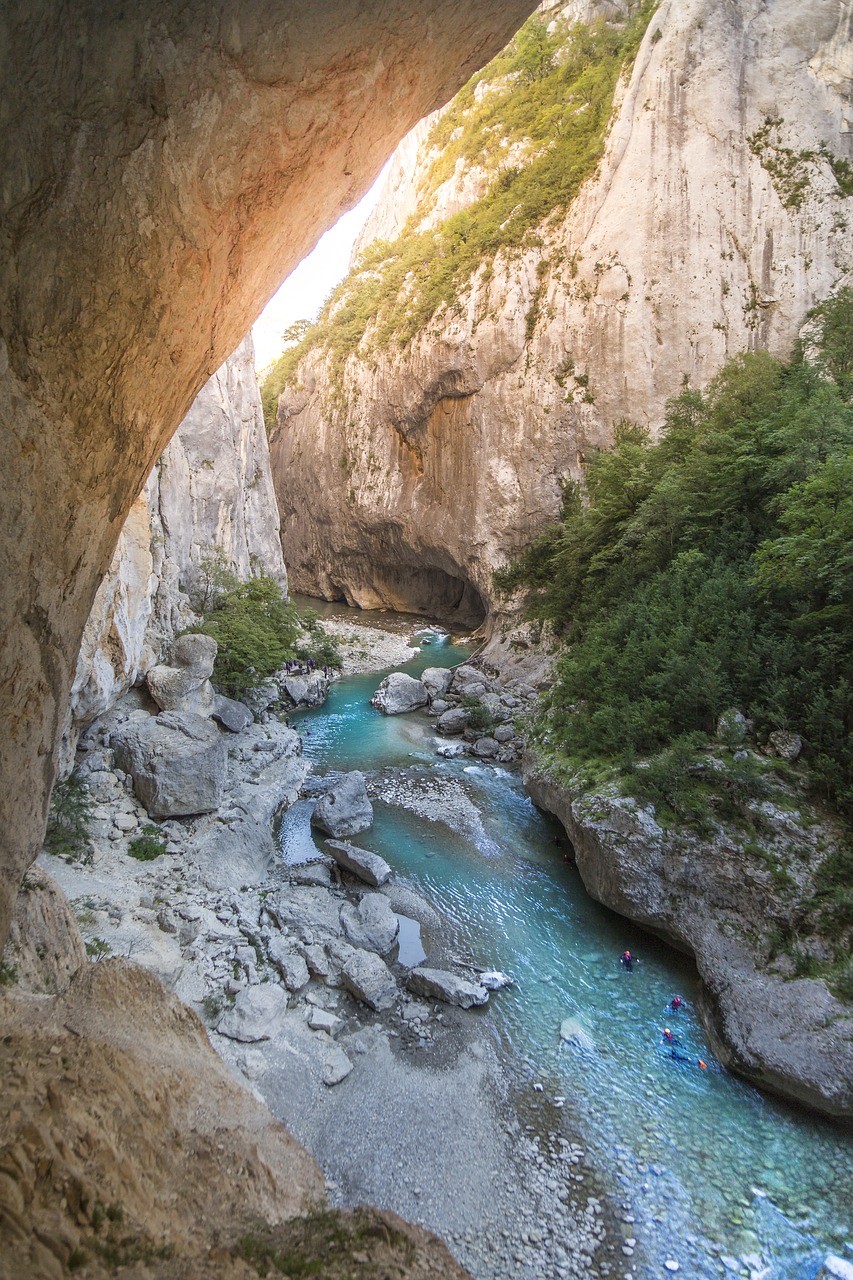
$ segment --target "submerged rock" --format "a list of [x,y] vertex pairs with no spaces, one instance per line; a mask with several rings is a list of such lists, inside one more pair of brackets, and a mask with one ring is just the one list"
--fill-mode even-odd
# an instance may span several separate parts
[[189,712],[164,712],[155,717],[135,716],[112,733],[112,745],[117,766],[133,778],[135,792],[151,817],[187,816],[215,811],[220,805],[227,772],[227,753],[222,735],[210,720]]
[[311,818],[311,824],[335,837],[353,835],[368,828],[373,822],[373,809],[367,793],[364,775],[358,771],[348,773],[318,800]]
[[415,968],[409,973],[406,985],[414,993],[433,999],[438,999],[465,1009],[486,1004],[489,998],[489,992],[483,985],[469,981],[450,971],[428,968]]
[[374,887],[379,887],[390,879],[392,870],[388,863],[378,855],[370,851],[361,849],[346,842],[336,841],[327,841],[326,846],[338,865]]
[[560,1041],[574,1046],[586,1052],[594,1051],[595,1047],[594,1039],[577,1018],[570,1017],[563,1020],[560,1027]]
[[356,950],[346,961],[341,971],[341,979],[350,992],[375,1011],[383,1011],[392,1007],[397,997],[397,984],[390,970],[381,958],[372,951]]
[[428,701],[428,691],[422,682],[404,673],[395,672],[383,679],[371,700],[372,705],[384,713],[390,715],[403,713],[415,710],[426,705]]

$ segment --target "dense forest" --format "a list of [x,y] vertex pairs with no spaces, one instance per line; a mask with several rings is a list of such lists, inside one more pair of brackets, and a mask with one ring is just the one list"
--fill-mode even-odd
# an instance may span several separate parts
[[759,741],[783,727],[802,735],[811,785],[848,816],[853,815],[853,330],[853,287],[813,311],[809,339],[788,366],[761,352],[740,356],[726,365],[704,394],[688,389],[670,403],[660,440],[653,444],[646,430],[626,422],[618,427],[614,448],[591,458],[581,485],[566,486],[561,523],[545,532],[517,563],[495,575],[501,591],[528,590],[530,616],[549,621],[567,642],[538,729],[540,739],[574,765],[617,764],[635,790],[650,786],[653,770],[635,768],[639,757],[657,757],[666,775],[685,773],[700,741],[713,734],[720,715],[735,706],[753,721]]
[[[552,683],[528,732],[531,746],[542,764],[583,791],[611,785],[651,806],[664,828],[713,839],[723,821],[747,857],[764,861],[782,895],[795,905],[789,925],[770,944],[789,953],[799,975],[823,975],[837,996],[853,1001],[853,551],[853,288],[848,286],[812,313],[807,338],[787,365],[760,351],[729,361],[704,393],[686,389],[670,403],[658,442],[637,424],[620,423],[613,448],[590,458],[581,483],[565,486],[561,519],[494,579],[500,593],[526,595],[528,616],[550,626],[562,643]],[[795,810],[802,826],[829,820],[834,835],[797,889],[810,856],[795,838],[785,854],[768,852],[760,809],[765,802]],[[796,766],[760,749],[781,729],[803,742]],[[831,941],[832,959],[819,965],[800,941],[816,930]]]

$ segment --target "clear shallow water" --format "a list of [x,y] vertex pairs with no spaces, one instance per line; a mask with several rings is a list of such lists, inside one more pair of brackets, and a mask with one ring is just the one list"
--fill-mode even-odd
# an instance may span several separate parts
[[[384,770],[414,798],[418,813],[397,804],[376,803],[374,825],[358,841],[388,859],[400,879],[421,890],[451,925],[460,952],[514,975],[516,986],[492,996],[488,1022],[508,1069],[519,1083],[541,1081],[543,1115],[557,1127],[564,1115],[582,1130],[603,1180],[637,1221],[624,1230],[638,1240],[637,1254],[624,1265],[639,1280],[664,1275],[662,1260],[674,1258],[691,1278],[726,1274],[720,1257],[747,1258],[754,1272],[771,1267],[764,1280],[811,1280],[829,1250],[853,1258],[853,1139],[829,1125],[765,1097],[716,1065],[692,1009],[698,981],[689,961],[592,901],[565,857],[567,846],[560,828],[532,806],[515,772],[499,766],[438,758],[431,721],[421,714],[385,718],[368,704],[381,677],[375,674],[339,682],[324,707],[295,718],[316,771],[357,768],[375,775],[381,791]],[[301,802],[285,816],[280,837],[286,859],[299,861],[311,854],[310,802]],[[438,641],[414,657],[407,672],[464,661],[466,650]],[[592,1049],[560,1043],[560,1024],[573,1017],[592,1042]],[[670,1025],[690,1065],[672,1061],[660,1031]],[[626,947],[642,958],[635,973],[623,973],[617,959]],[[666,1006],[676,992],[686,999],[685,1009],[670,1015]],[[476,820],[460,821],[459,791]],[[565,1112],[554,1104],[565,1097]]]

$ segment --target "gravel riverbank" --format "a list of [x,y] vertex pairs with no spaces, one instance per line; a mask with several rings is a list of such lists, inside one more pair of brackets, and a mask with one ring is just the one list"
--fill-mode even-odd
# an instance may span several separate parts
[[[79,763],[97,802],[92,864],[69,863],[42,855],[42,862],[71,899],[91,953],[124,954],[151,969],[200,1015],[221,1058],[308,1149],[324,1169],[331,1203],[346,1207],[369,1201],[438,1232],[477,1280],[548,1280],[625,1275],[620,1237],[604,1227],[612,1218],[571,1126],[571,1106],[544,1119],[544,1096],[515,1096],[495,1047],[488,1008],[468,1011],[410,994],[395,947],[383,953],[395,994],[386,1007],[374,1010],[354,994],[343,971],[356,953],[349,922],[374,891],[325,860],[291,869],[276,860],[258,877],[258,850],[225,843],[232,861],[223,882],[223,858],[210,859],[211,832],[248,834],[282,804],[292,803],[308,773],[297,734],[274,718],[228,737],[228,783],[219,814],[161,823],[169,852],[147,863],[128,856],[128,845],[149,818],[110,756],[109,735],[121,715],[143,716],[138,701],[87,734]],[[393,879],[379,890],[394,910],[419,923],[428,966],[453,969],[452,939],[431,904]],[[348,663],[378,670],[411,654],[406,635],[341,623],[353,643]],[[432,810],[441,799],[396,777],[376,775],[374,794],[417,811]],[[453,793],[444,816],[453,823],[478,823],[462,795]],[[521,1122],[519,1107],[539,1109],[532,1124]],[[475,957],[485,969],[493,958]]]

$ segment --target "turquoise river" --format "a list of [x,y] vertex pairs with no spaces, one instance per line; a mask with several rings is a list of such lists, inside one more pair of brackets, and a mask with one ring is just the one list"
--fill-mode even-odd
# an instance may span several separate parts
[[[565,1097],[565,1112],[552,1107],[554,1127],[564,1118],[584,1137],[601,1183],[636,1221],[636,1234],[681,1260],[681,1273],[692,1277],[749,1276],[757,1280],[813,1280],[829,1251],[853,1261],[853,1139],[829,1124],[769,1098],[716,1065],[693,1007],[698,978],[689,960],[592,901],[565,855],[568,845],[555,823],[532,806],[515,769],[461,758],[439,758],[433,723],[423,712],[387,718],[369,706],[381,674],[345,678],[335,684],[324,707],[293,717],[316,773],[357,768],[368,774],[394,768],[417,785],[463,787],[481,821],[463,832],[395,805],[377,803],[373,828],[359,841],[389,860],[398,878],[426,896],[450,922],[458,948],[514,976],[515,986],[491,999],[488,1022],[505,1067],[521,1091],[542,1084],[542,1101]],[[285,859],[300,860],[314,853],[302,802],[286,816],[280,834]],[[415,654],[403,669],[415,676],[427,666],[459,664],[467,655],[437,630],[433,643]],[[586,1052],[560,1046],[559,1029],[566,1017],[576,1018],[593,1043]],[[673,1061],[660,1036],[665,1023],[672,1025],[690,1065]],[[638,1280],[668,1274],[637,1256],[624,1268]],[[623,973],[617,959],[626,947],[642,958],[635,973]],[[676,993],[686,1001],[679,1014],[666,1015],[666,1006]],[[691,1065],[701,1056],[708,1070]]]

